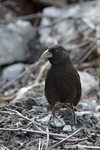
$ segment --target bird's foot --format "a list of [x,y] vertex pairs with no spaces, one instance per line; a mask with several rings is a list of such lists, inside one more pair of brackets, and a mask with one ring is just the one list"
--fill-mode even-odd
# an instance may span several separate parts
[[76,108],[71,104],[69,103],[65,103],[57,102],[53,108],[52,113],[52,118],[51,119],[54,123],[55,125],[55,120],[59,120],[57,121],[61,122],[60,118],[63,118],[67,124],[69,124],[76,125],[77,123],[77,117],[75,113]]
[[77,123],[77,117],[75,113],[74,111],[74,113],[72,112],[73,124],[76,125]]

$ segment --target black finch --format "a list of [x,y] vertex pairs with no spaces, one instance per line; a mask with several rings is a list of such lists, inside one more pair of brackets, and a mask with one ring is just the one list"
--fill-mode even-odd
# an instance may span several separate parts
[[73,66],[69,57],[68,53],[62,46],[57,44],[57,45],[50,46],[42,55],[41,58],[44,59],[48,59],[51,64],[51,66],[47,74],[47,76],[45,82],[45,95],[50,105],[53,106],[58,102],[65,103],[69,103],[75,106],[77,105],[80,99],[81,95],[81,87],[80,78],[78,73]]

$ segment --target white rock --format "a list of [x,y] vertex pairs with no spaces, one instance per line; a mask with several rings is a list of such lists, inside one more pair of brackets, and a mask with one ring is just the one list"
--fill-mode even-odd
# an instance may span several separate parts
[[37,121],[46,123],[49,122],[52,115],[53,114],[49,114],[43,118],[39,119],[37,119]]
[[72,127],[69,125],[65,125],[63,129],[63,131],[66,131],[71,132],[72,131]]
[[62,17],[66,17],[64,16],[69,17],[71,17],[76,15],[76,13],[77,15],[80,9],[80,6],[79,5],[75,5],[73,10],[73,7],[70,7],[66,9],[59,8],[53,7],[48,7],[43,9],[43,15],[48,17],[55,18],[59,18],[61,16]]
[[60,16],[61,16],[63,11],[65,12],[63,9],[54,7],[48,7],[44,9],[43,10],[43,14],[47,16],[47,17],[56,18]]
[[64,120],[62,119],[64,118],[60,118],[59,116],[56,118],[54,118],[52,123],[50,124],[53,125],[55,127],[63,127],[65,124]]

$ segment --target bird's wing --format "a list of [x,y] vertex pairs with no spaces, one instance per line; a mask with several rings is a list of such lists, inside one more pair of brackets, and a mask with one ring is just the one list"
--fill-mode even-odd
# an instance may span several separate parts
[[55,85],[55,80],[53,78],[49,77],[47,77],[45,83],[45,95],[48,101],[51,105],[53,105],[57,102],[60,101],[59,96],[57,90],[56,83]]

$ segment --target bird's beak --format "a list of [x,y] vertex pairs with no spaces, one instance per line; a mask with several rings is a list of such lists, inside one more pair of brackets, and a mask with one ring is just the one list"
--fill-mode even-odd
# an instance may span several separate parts
[[47,59],[52,57],[54,55],[50,52],[49,51],[48,49],[41,55],[40,59]]

